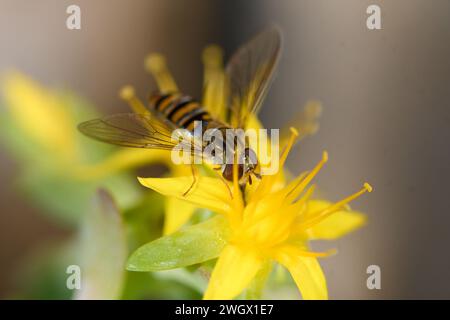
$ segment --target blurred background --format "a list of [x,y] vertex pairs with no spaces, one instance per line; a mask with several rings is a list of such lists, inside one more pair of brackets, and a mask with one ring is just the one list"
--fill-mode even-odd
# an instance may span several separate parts
[[[48,0],[32,1],[0,0],[0,74],[15,68],[47,86],[73,90],[106,114],[125,109],[117,93],[122,85],[132,83],[143,97],[157,86],[144,70],[142,61],[149,52],[157,51],[164,54],[180,88],[187,93],[199,97],[202,90],[201,51],[207,44],[216,43],[223,47],[228,57],[237,46],[272,22],[278,24],[284,32],[284,49],[277,76],[261,112],[261,118],[266,127],[278,128],[310,99],[322,101],[323,109],[319,132],[301,143],[289,161],[289,167],[296,173],[308,168],[320,158],[323,149],[330,153],[330,161],[317,180],[322,192],[328,198],[337,200],[359,188],[365,180],[374,186],[374,192],[355,201],[351,206],[368,214],[369,220],[367,226],[326,247],[336,246],[340,254],[322,261],[332,299],[450,299],[450,257],[447,250],[450,240],[450,211],[447,197],[449,192],[450,164],[450,2],[446,0],[423,1],[415,0],[382,1],[350,0],[337,1],[297,0],[218,1],[204,0],[129,1],[121,0],[74,1]],[[17,162],[0,148],[0,297],[11,297],[17,289],[17,273],[28,256],[45,244],[59,242],[73,235],[72,230],[47,218],[15,188]],[[82,30],[68,30],[65,25],[67,5],[79,4],[82,15]],[[366,9],[371,3],[381,6],[382,30],[368,30]],[[366,268],[374,264],[381,267],[381,290],[368,290]]]

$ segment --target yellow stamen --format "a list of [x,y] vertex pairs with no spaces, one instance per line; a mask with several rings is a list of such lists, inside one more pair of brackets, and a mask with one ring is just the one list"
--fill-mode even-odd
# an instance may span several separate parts
[[[241,194],[239,183],[238,168],[237,154],[236,151],[234,155],[233,172],[233,203],[235,207],[234,213],[235,212],[241,212],[243,209],[244,204],[243,201],[244,194]],[[239,214],[239,217],[235,216],[231,218],[233,223],[237,221],[236,219],[240,220],[241,216]]]
[[[298,209],[297,211],[301,213],[302,212],[301,209],[304,204],[310,199],[316,188],[316,184],[315,186],[314,184],[309,187],[299,200],[292,204],[293,205],[297,207]],[[291,202],[291,199],[288,199],[289,202]]]
[[[254,210],[246,215],[242,227],[247,228],[248,232],[254,232],[260,228],[261,228],[261,224],[271,221],[272,224],[276,225],[276,229],[267,237],[266,242],[279,243],[289,237],[289,229],[291,225],[298,216],[306,208],[305,204],[314,192],[315,187],[313,184],[306,192],[304,197],[290,207],[286,207],[287,204],[280,201],[279,208],[278,206],[279,212],[271,210]],[[274,194],[271,200],[278,201],[274,199],[280,195]]]
[[305,108],[304,112],[305,118],[302,128],[301,133],[302,138],[308,135],[312,135],[316,133],[318,131],[319,127],[318,119],[320,116],[322,112],[322,107],[320,103],[321,102],[313,101],[309,101]]
[[307,175],[305,178],[300,177],[292,182],[288,188],[290,190],[287,194],[286,197],[288,197],[289,201],[292,201],[300,195],[300,194],[304,189],[312,180],[317,174],[328,160],[328,153],[324,150],[323,155],[321,161],[317,164],[313,170],[309,173]]
[[202,59],[206,69],[211,68],[221,68],[223,63],[223,52],[221,48],[219,46],[215,45],[209,45],[203,50]]
[[367,190],[370,194],[373,190],[373,187],[368,183],[366,182],[365,181],[364,186]]
[[226,107],[225,80],[225,75],[223,69],[223,53],[221,48],[215,45],[210,45],[204,49],[202,56],[204,67],[204,80],[203,105],[212,114],[220,119],[223,119]]
[[[295,114],[293,114],[285,127],[294,126],[298,131],[299,135],[296,141],[302,140],[306,137],[314,134],[318,131],[319,127],[318,118],[320,117],[322,109],[320,102],[316,101],[308,101],[304,108]],[[280,133],[280,145],[284,145],[289,138],[290,134],[289,130],[283,129]]]
[[327,208],[317,213],[312,214],[311,217],[300,225],[299,228],[303,229],[307,229],[312,226],[318,223],[327,217],[341,209],[350,202],[359,197],[363,194],[367,192],[371,193],[373,189],[370,183],[365,182],[362,189],[355,193],[347,197],[342,200],[331,205]]
[[120,98],[127,102],[133,111],[138,114],[148,114],[149,112],[144,105],[141,100],[140,100],[136,97],[134,88],[129,85],[123,86],[119,93]]
[[279,168],[280,168],[276,174],[264,176],[257,188],[257,191],[252,195],[254,196],[249,200],[252,201],[257,198],[255,197],[260,197],[264,195],[271,190],[271,188],[282,173],[283,171],[283,167],[288,155],[298,136],[298,132],[295,128],[291,127],[290,129],[291,133],[290,137],[280,156],[279,164]]
[[234,191],[233,189],[233,194],[237,195],[240,190],[239,189],[239,183],[238,170],[238,166],[236,157],[235,156],[235,161],[233,165],[233,185]]
[[166,64],[165,58],[160,54],[155,53],[147,56],[145,63],[146,70],[152,74],[156,81],[158,85],[159,89],[162,93],[173,92],[177,92],[178,90],[177,86]]
[[280,165],[281,169],[283,167],[288,155],[298,136],[299,135],[297,130],[295,128],[291,127],[290,129],[291,133],[290,137],[286,146],[281,155],[280,160]]

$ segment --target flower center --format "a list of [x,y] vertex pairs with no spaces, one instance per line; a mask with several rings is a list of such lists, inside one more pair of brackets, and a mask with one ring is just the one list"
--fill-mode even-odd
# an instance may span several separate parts
[[[328,153],[324,150],[322,158],[312,170],[308,173],[301,174],[281,190],[271,191],[277,180],[277,175],[271,176],[264,176],[258,187],[243,210],[241,223],[236,226],[232,242],[242,245],[258,246],[264,249],[268,249],[286,241],[289,237],[294,236],[304,235],[305,230],[309,229],[334,213],[342,209],[349,203],[366,192],[372,192],[372,187],[365,182],[363,188],[357,192],[317,212],[308,212],[308,202],[314,191],[314,185],[308,187],[314,178],[328,160]],[[286,158],[299,134],[295,129],[291,129],[291,136],[286,146],[280,156],[280,168],[285,164]]]

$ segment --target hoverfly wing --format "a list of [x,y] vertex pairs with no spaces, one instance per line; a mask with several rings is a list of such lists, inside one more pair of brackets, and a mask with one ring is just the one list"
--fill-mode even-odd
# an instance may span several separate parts
[[274,26],[259,34],[235,53],[230,60],[226,68],[229,96],[229,100],[228,105],[231,112],[228,120],[233,126],[240,127],[244,127],[248,117],[252,113],[256,114],[260,107],[266,94],[279,59],[281,48],[281,32],[278,27]]
[[100,141],[125,147],[144,148],[170,150],[179,145],[181,136],[177,136],[177,134],[172,135],[172,129],[151,115],[147,115],[132,113],[117,114],[98,119],[87,121],[79,124],[78,129],[87,136]]

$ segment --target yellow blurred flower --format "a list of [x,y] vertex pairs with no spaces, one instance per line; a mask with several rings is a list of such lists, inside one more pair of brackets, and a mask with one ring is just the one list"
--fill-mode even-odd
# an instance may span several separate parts
[[3,87],[4,96],[7,108],[19,129],[26,133],[32,142],[31,148],[41,147],[51,155],[42,155],[55,160],[67,163],[72,162],[79,157],[78,153],[76,139],[76,131],[74,125],[73,117],[66,108],[61,107],[62,103],[60,96],[44,88],[28,77],[18,72],[12,72],[4,76]]
[[113,172],[100,176],[86,174],[91,163],[100,161],[111,154],[111,146],[106,145],[100,146],[77,131],[77,124],[84,118],[96,116],[96,112],[90,104],[68,91],[45,87],[29,77],[17,71],[13,71],[2,75],[1,89],[3,97],[2,104],[4,108],[0,114],[0,140],[14,158],[20,161],[20,170],[16,175],[19,185],[45,212],[70,223],[78,222],[89,202],[92,191],[100,186],[113,193],[117,202],[124,208],[133,205],[141,193],[130,175],[125,172]]
[[[322,200],[311,200],[315,185],[309,186],[312,180],[329,158],[325,151],[322,159],[311,172],[301,174],[290,182],[280,186],[281,169],[277,175],[264,176],[256,188],[250,189],[243,196],[237,182],[237,170],[236,170],[231,194],[221,179],[201,176],[197,185],[189,194],[183,196],[186,186],[190,184],[190,177],[166,178],[139,178],[141,184],[169,197],[174,197],[201,207],[207,208],[226,217],[231,230],[230,235],[213,271],[204,298],[209,299],[232,299],[241,293],[269,261],[276,261],[289,270],[304,299],[324,299],[328,297],[325,277],[316,258],[328,255],[332,252],[310,252],[308,245],[309,240],[320,239],[335,239],[363,225],[366,217],[360,213],[350,210],[347,204],[367,191],[372,191],[371,186],[366,183],[360,191],[340,201],[334,203]],[[298,136],[298,132],[292,128],[291,136],[285,149],[280,156],[280,168],[282,167],[291,148]]]

